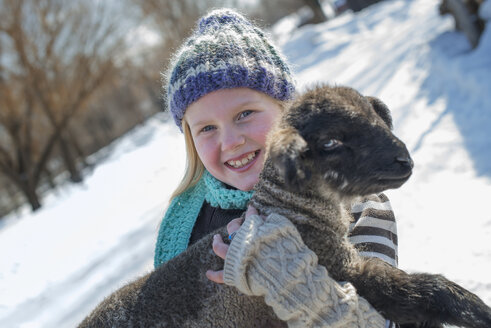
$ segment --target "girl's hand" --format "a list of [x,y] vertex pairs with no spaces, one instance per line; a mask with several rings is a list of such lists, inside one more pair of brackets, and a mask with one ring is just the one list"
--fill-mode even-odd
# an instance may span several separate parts
[[[222,237],[218,234],[214,236],[212,246],[214,253],[220,257],[220,258],[225,259],[229,246],[223,242]],[[208,270],[206,273],[208,279],[217,283],[223,283],[223,270],[217,271]],[[230,235],[235,232],[239,229],[243,222],[243,221],[240,217],[229,222],[227,226],[227,230]],[[257,210],[253,206],[248,206],[245,217],[258,214]]]

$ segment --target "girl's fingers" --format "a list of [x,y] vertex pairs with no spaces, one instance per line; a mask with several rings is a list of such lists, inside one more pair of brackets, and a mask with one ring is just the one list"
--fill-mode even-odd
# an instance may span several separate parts
[[220,235],[216,234],[213,238],[212,246],[214,253],[220,257],[220,258],[225,259],[228,249],[229,246],[223,242],[223,241]]
[[[223,259],[225,259],[226,254],[228,250],[228,245],[223,242],[222,238],[219,234],[215,234],[213,238],[212,246],[214,253]],[[206,277],[210,280],[217,283],[223,283],[223,270],[218,271],[208,270],[206,273]]]
[[243,222],[242,218],[238,218],[234,219],[227,224],[227,230],[229,234],[229,235],[238,230],[242,224]]
[[[229,234],[229,235],[238,230],[242,224],[244,220],[243,218],[236,218],[229,222],[227,226],[227,230]],[[245,218],[246,217],[253,215],[257,215],[258,214],[257,210],[253,207],[249,205],[245,214]]]
[[258,215],[258,212],[257,211],[253,206],[249,205],[248,206],[246,213],[246,217],[253,215]]
[[[229,234],[229,235],[238,230],[242,224],[243,223],[243,219],[241,218],[236,218],[229,222],[227,226],[227,230]],[[257,210],[253,207],[249,205],[246,212],[245,217],[246,217],[253,215],[257,215],[258,214]]]
[[[213,238],[212,247],[215,254],[223,259],[225,259],[228,249],[228,245],[224,243],[221,236],[217,234]],[[219,271],[208,270],[206,273],[206,276],[208,279],[217,283],[223,283],[223,270]],[[227,226],[227,230],[230,235],[235,232],[239,229],[243,222],[243,218],[238,218],[229,222]],[[246,212],[246,217],[252,215],[256,215],[258,214],[257,210],[253,207],[249,206]]]
[[215,271],[209,270],[206,273],[206,277],[210,280],[217,283],[224,283],[223,276],[223,270],[219,271]]

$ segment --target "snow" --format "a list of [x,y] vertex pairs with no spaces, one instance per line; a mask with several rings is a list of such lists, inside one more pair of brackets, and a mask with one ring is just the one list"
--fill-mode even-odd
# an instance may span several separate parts
[[[464,37],[453,29],[454,23],[450,16],[439,17],[437,0],[382,1],[355,15],[349,12],[323,24],[293,30],[294,16],[285,18],[272,31],[293,66],[301,89],[320,82],[352,86],[364,94],[380,97],[392,111],[395,133],[406,143],[416,164],[413,176],[403,187],[388,192],[398,221],[400,267],[407,271],[441,273],[474,292],[491,305],[491,211],[487,210],[491,197],[491,28],[486,29],[478,49],[472,50]],[[0,225],[0,327],[73,327],[98,303],[113,290],[151,270],[154,245],[158,227],[169,197],[184,170],[184,149],[182,136],[165,114],[160,114],[121,138],[104,151],[105,158],[79,185],[67,184],[45,198],[43,209],[31,214],[27,207],[2,219]],[[480,14],[489,18],[489,0]]]
[[484,20],[490,20],[491,18],[491,1],[484,1],[481,5],[479,9],[479,17],[480,17]]

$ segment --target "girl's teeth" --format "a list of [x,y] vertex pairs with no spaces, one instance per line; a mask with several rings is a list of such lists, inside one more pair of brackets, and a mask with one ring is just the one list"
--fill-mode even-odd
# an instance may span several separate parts
[[255,153],[251,153],[246,157],[245,157],[241,160],[233,160],[226,162],[230,165],[236,168],[239,168],[245,165],[249,162],[255,157]]

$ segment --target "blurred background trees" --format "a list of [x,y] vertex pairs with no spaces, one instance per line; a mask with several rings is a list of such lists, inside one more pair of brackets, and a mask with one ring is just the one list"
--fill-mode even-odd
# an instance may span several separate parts
[[441,15],[449,14],[453,16],[455,21],[455,26],[457,30],[462,31],[469,41],[473,48],[477,47],[481,35],[484,30],[485,22],[479,15],[479,8],[485,0],[441,0],[439,10]]
[[191,31],[197,19],[211,8],[225,6],[238,8],[253,16],[256,11],[264,14],[254,16],[265,24],[270,24],[307,3],[319,6],[319,1],[283,0],[284,5],[275,4],[276,8],[260,8],[260,1],[207,0],[144,0],[101,1],[95,0],[77,1],[55,0],[0,0],[0,217],[27,201],[33,210],[41,208],[43,195],[65,181],[79,183],[100,158],[95,153],[132,128],[163,108],[160,73],[164,71],[171,55],[182,41]]
[[[164,72],[172,54],[191,31],[197,19],[214,7],[235,7],[264,27],[270,26],[282,18],[300,9],[303,14],[297,25],[322,23],[347,9],[358,11],[381,0],[273,0],[269,1],[249,0],[129,0],[111,1],[89,0],[0,0],[0,217],[28,201],[34,211],[41,207],[43,195],[66,181],[79,183],[95,164],[104,157],[104,152],[98,152],[123,134],[164,108],[161,86],[161,72]],[[480,3],[480,0],[442,0],[441,13],[448,12],[455,2],[465,3],[468,9],[472,3]]]
[[0,167],[2,187],[2,205],[8,208],[18,204],[18,192],[22,193],[34,210],[41,206],[39,193],[41,189],[55,186],[56,177],[66,172],[72,182],[81,182],[83,178],[82,169],[89,164],[86,160],[87,156],[101,148],[120,135],[159,109],[155,108],[143,108],[138,101],[149,97],[130,86],[143,80],[142,88],[149,83],[133,65],[128,44],[128,34],[133,27],[126,17],[123,8],[103,1],[21,0],[2,0],[0,14]]
[[381,1],[382,0],[345,0],[346,4],[347,4],[348,8],[356,12],[361,10],[371,5]]

